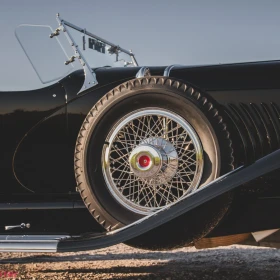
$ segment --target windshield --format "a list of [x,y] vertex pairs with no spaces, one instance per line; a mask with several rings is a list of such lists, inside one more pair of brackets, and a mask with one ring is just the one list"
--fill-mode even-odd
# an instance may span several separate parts
[[74,65],[65,65],[64,63],[68,58],[72,50],[68,49],[68,54],[60,41],[57,37],[51,41],[48,36],[54,31],[50,26],[44,25],[35,25],[23,24],[16,28],[15,34],[20,44],[33,67],[39,78],[42,83],[49,83],[61,78],[62,78],[74,70]]
[[47,25],[36,25],[26,24],[18,26],[15,33],[18,40],[34,69],[42,83],[49,83],[62,78],[74,71],[79,69],[83,69],[85,74],[85,80],[83,90],[98,83],[95,76],[94,69],[101,67],[131,67],[138,66],[134,54],[130,51],[97,36],[73,24],[62,19],[57,15],[59,26],[56,30]]

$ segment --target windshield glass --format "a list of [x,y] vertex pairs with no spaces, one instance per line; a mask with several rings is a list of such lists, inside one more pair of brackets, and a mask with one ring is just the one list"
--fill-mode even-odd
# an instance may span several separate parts
[[71,52],[68,48],[68,54],[63,46],[58,37],[57,37],[50,41],[49,35],[54,32],[52,28],[46,25],[33,25],[25,24],[17,27],[15,33],[16,36],[20,44],[29,60],[42,83],[48,83],[56,80],[65,76],[74,70],[74,65],[65,65],[64,63],[68,58]]
[[[47,25],[35,25],[27,24],[21,25],[16,28],[15,34],[20,44],[32,65],[42,83],[49,83],[55,81],[64,77],[75,70],[82,69],[91,75],[92,69],[102,67],[132,67],[137,65],[134,55],[129,51],[107,41],[89,32],[59,18],[58,16],[59,27],[55,30]],[[91,80],[87,80],[88,84],[96,84],[94,73]]]

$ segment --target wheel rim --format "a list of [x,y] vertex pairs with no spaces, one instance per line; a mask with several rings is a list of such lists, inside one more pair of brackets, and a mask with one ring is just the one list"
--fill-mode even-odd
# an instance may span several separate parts
[[201,178],[203,170],[203,150],[198,136],[190,124],[184,119],[175,113],[168,110],[156,108],[148,108],[132,112],[122,118],[110,131],[106,139],[102,154],[102,170],[106,184],[110,192],[119,203],[126,208],[136,213],[146,215],[163,207],[179,200],[198,188]]

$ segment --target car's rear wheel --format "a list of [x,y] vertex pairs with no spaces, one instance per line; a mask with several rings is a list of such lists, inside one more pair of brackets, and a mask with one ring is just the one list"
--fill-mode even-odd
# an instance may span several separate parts
[[180,199],[197,188],[199,186],[202,175],[203,167],[203,150],[198,136],[190,124],[174,112],[162,108],[152,107],[147,107],[135,110],[126,115],[112,127],[106,139],[106,143],[103,147],[102,160],[101,160],[103,175],[108,189],[113,197],[125,208],[129,211],[142,215],[146,215]]
[[[127,82],[111,91],[98,102],[92,109],[85,120],[78,137],[75,156],[75,173],[81,195],[86,205],[93,216],[102,226],[108,230],[119,228],[181,199],[198,188],[205,185],[224,173],[233,168],[233,161],[231,143],[227,129],[222,117],[212,101],[206,95],[183,83],[160,77],[148,77]],[[212,203],[208,204],[208,210],[198,211],[195,226],[189,227],[193,220],[189,215],[171,224],[172,230],[164,237],[158,238],[157,233],[134,239],[127,243],[135,246],[155,249],[182,246],[208,233],[210,229],[218,223],[227,210],[230,202],[230,196],[226,195]]]

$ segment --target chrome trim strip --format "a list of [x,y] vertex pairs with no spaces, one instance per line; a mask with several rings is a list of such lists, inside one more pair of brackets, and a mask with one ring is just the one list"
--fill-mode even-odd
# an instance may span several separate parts
[[182,65],[174,64],[169,66],[168,66],[165,68],[163,76],[166,77],[170,77],[170,73],[173,68],[177,66],[181,66]]
[[0,235],[0,252],[57,252],[57,246],[58,242],[62,239],[68,238],[71,236],[61,235]]
[[137,73],[136,76],[136,78],[142,78],[146,76],[151,76],[150,71],[151,70],[147,67],[141,67]]
[[0,235],[0,242],[5,241],[24,241],[22,240],[29,241],[34,241],[38,240],[42,241],[49,240],[58,240],[62,238],[68,238],[71,236],[67,235]]
[[57,247],[58,241],[50,243],[42,242],[31,243],[21,242],[17,244],[11,243],[6,243],[0,244],[0,252],[43,252],[57,252]]
[[81,201],[78,201],[74,202],[36,202],[8,203],[0,203],[0,211],[3,210],[46,210],[53,209],[51,210],[60,209],[79,209],[86,208],[83,202]]

